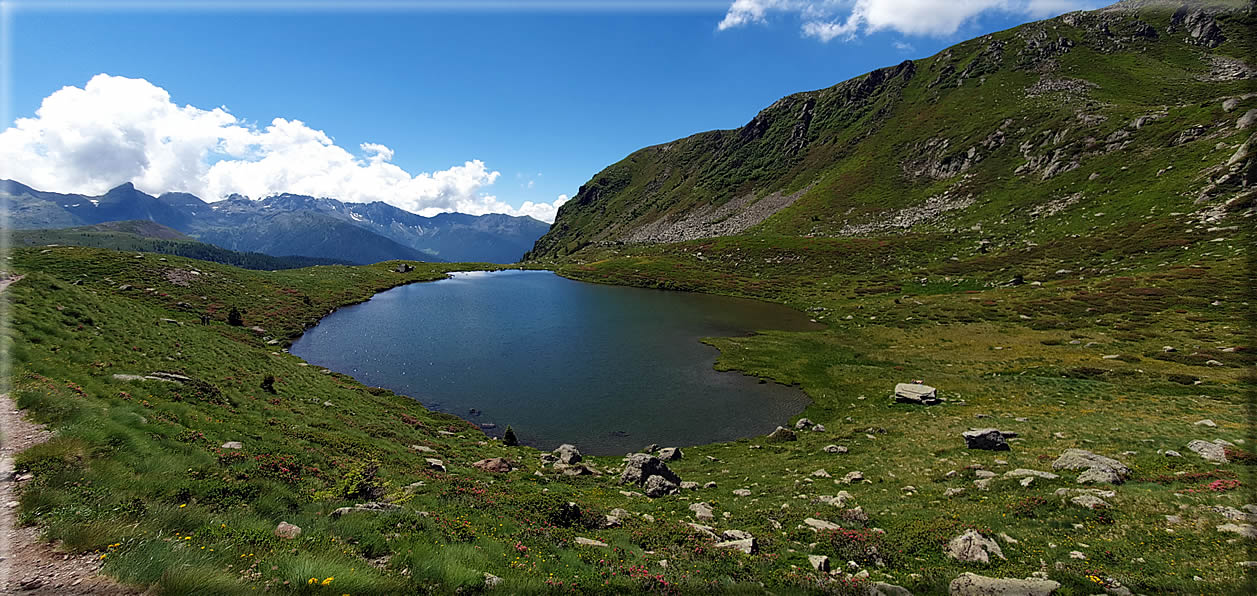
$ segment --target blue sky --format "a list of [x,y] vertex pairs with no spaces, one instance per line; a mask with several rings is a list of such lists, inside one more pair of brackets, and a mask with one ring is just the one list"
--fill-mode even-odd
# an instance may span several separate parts
[[[66,85],[82,88],[98,73],[143,80],[169,94],[169,103],[208,111],[225,106],[238,127],[262,131],[276,118],[300,121],[365,164],[373,153],[360,148],[365,142],[386,146],[392,153],[386,160],[409,175],[432,174],[432,183],[375,185],[354,176],[349,183],[372,191],[336,198],[385,200],[413,210],[512,210],[531,202],[542,214],[559,195],[571,195],[596,172],[639,148],[706,130],[738,127],[784,94],[828,86],[879,67],[928,56],[953,43],[1075,6],[1068,0],[1022,0],[1010,9],[1006,0],[859,0],[841,1],[741,0],[684,4],[602,5],[587,3],[500,5],[411,3],[365,11],[316,5],[319,11],[280,5],[271,10],[240,10],[238,6],[158,10],[145,5],[61,5],[58,11],[33,3],[9,4],[10,118],[32,118],[44,100]],[[190,190],[210,194],[235,188],[304,191],[330,195],[355,193],[331,178],[292,189],[277,187],[308,176],[299,171],[282,175],[256,167],[221,170],[212,182],[183,181],[180,176],[203,176],[171,157],[139,157],[149,165],[169,162],[173,172],[141,172],[123,164],[111,170],[64,173],[65,162],[90,158],[65,147],[31,149],[57,126],[95,130],[85,114],[114,97],[119,105],[96,116],[97,122],[127,120],[119,111],[146,104],[103,90],[64,108],[74,113],[58,126],[51,109],[22,136],[10,130],[0,136],[0,149],[62,156],[59,163],[12,164],[2,174],[37,185],[41,180],[68,181],[62,191],[91,191],[131,176],[145,191]],[[253,141],[246,155],[211,151],[203,166],[222,160],[260,160],[274,143]],[[924,9],[903,18],[856,14],[862,3],[890,10]],[[128,138],[138,133],[126,127],[99,132],[102,138]],[[179,127],[147,133],[165,137],[184,134]],[[448,200],[426,200],[424,193],[446,193]],[[391,200],[388,193],[416,195]]]

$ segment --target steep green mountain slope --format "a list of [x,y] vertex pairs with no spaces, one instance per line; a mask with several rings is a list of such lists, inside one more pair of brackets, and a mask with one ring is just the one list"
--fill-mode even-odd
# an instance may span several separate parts
[[290,256],[280,257],[254,252],[238,252],[197,241],[173,229],[149,220],[131,220],[110,222],[81,227],[40,230],[13,230],[10,237],[14,246],[34,246],[67,245],[106,248],[115,250],[148,252],[173,255],[230,265],[247,269],[264,270],[292,269],[317,265],[345,265],[351,262],[327,258]]
[[932,57],[885,68],[826,89],[787,96],[765,109],[740,129],[707,132],[638,151],[594,176],[560,211],[556,223],[528,256],[533,259],[565,258],[584,249],[737,235],[760,236],[863,237],[904,233],[949,235],[946,239],[986,240],[993,250],[1082,234],[1095,223],[1090,214],[1104,211],[1105,222],[1153,216],[1208,221],[1250,205],[1257,172],[1249,140],[1256,129],[1257,19],[1252,2],[1232,2],[1207,9],[1159,3],[1124,3],[1096,12],[1074,13],[967,41]]

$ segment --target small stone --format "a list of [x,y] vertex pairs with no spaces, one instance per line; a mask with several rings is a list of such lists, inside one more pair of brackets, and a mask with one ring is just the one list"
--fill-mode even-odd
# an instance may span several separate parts
[[1070,502],[1076,505],[1090,509],[1096,509],[1108,507],[1108,503],[1097,497],[1090,495],[1080,495],[1072,498]]
[[717,548],[737,550],[751,556],[757,552],[757,546],[754,537],[742,540],[733,540],[721,542],[717,542],[714,546]]
[[1006,440],[1006,434],[997,429],[990,428],[967,431],[962,434],[968,449],[975,449],[1001,451],[1008,451],[1010,448]]
[[797,436],[793,431],[780,426],[778,426],[773,432],[768,435],[767,440],[776,442],[797,441]]
[[826,572],[830,571],[830,561],[828,556],[822,555],[808,555],[808,559],[811,566],[815,571]]
[[742,497],[746,497],[751,495],[751,491],[749,489],[742,488],[736,489],[731,492],[736,496]]
[[1198,454],[1202,458],[1207,461],[1219,463],[1228,463],[1228,459],[1225,452],[1225,446],[1216,442],[1209,442],[1202,440],[1193,440],[1186,445],[1188,450]]
[[485,588],[492,589],[497,587],[504,581],[503,578],[497,576],[487,572],[482,575],[484,575],[484,584]]
[[841,526],[824,520],[809,517],[804,519],[804,524],[808,527],[816,531],[831,530],[836,530],[841,529]]
[[1038,578],[1017,579],[1013,578],[995,578],[982,576],[966,572],[952,581],[949,586],[949,596],[1049,596],[1060,587],[1059,582]]
[[1224,532],[1235,533],[1247,538],[1257,538],[1257,528],[1250,524],[1242,524],[1228,523],[1216,527],[1217,531]]
[[672,461],[681,459],[685,456],[679,448],[671,447],[660,449],[658,455],[659,459],[663,461]]
[[948,544],[945,551],[950,558],[963,562],[989,563],[991,555],[1005,559],[1001,549],[997,543],[974,530],[967,530],[966,532],[952,539]]
[[714,519],[714,515],[711,507],[708,503],[702,502],[704,503],[696,503],[689,505],[689,510],[693,512],[696,518],[702,521],[708,521]]
[[843,454],[848,453],[848,448],[844,446],[835,445],[831,444],[823,448],[824,452],[832,454]]
[[576,537],[574,540],[576,544],[584,546],[599,547],[607,547],[608,544],[600,541],[586,538],[582,537]]
[[274,530],[273,532],[276,537],[289,540],[297,538],[301,534],[302,530],[301,528],[293,524],[286,522],[280,522]]
[[569,465],[578,463],[582,460],[582,456],[579,450],[573,444],[562,444],[551,453],[558,458],[558,462]]
[[230,441],[221,445],[221,449],[227,449],[238,450],[243,448],[242,442],[236,441]]
[[1211,428],[1216,428],[1216,423],[1210,419],[1204,419],[1194,423],[1195,426],[1201,426]]

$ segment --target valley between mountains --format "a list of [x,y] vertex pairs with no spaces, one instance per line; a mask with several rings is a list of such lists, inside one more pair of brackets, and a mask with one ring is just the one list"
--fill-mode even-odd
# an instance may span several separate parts
[[[9,252],[5,275],[23,276],[6,289],[8,392],[30,420],[46,425],[52,437],[15,455],[16,518],[65,553],[94,560],[112,581],[160,594],[632,593],[1033,594],[1252,593],[1257,539],[1254,313],[1253,217],[1257,210],[1257,4],[1126,1],[1001,31],[823,89],[783,97],[738,129],[707,132],[640,150],[594,175],[515,258],[442,263],[418,254],[295,252],[233,240],[232,232],[127,209],[139,203],[179,211],[174,198],[115,188],[125,225],[65,208],[73,200],[8,183],[8,217],[29,223]],[[577,445],[522,446],[402,395],[305,362],[285,349],[320,318],[392,287],[507,266],[550,270],[583,282],[729,295],[786,304],[824,327],[703,339],[721,353],[714,366],[801,389],[811,405],[770,434],[690,447],[647,445],[627,456],[590,456]],[[330,247],[367,232],[423,252],[390,224],[347,224],[329,200],[287,196],[247,204],[225,201],[216,211],[268,210],[323,222]],[[532,223],[481,219],[464,225],[518,241]],[[292,256],[350,261],[267,261]]]

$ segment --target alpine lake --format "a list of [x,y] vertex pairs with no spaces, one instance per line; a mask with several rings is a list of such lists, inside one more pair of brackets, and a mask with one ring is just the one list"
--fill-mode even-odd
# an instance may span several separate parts
[[810,401],[801,390],[737,373],[714,370],[718,350],[699,341],[705,337],[726,337],[766,330],[800,331],[821,328],[802,313],[781,305],[728,297],[576,282],[547,271],[506,270],[493,272],[459,272],[444,280],[400,286],[330,314],[293,344],[289,350],[306,361],[417,399],[426,407],[460,416],[482,427],[489,435],[500,436],[509,423],[522,443],[544,449],[571,442],[588,454],[611,455],[640,450],[644,445],[685,446],[738,439],[768,433],[802,411]]

